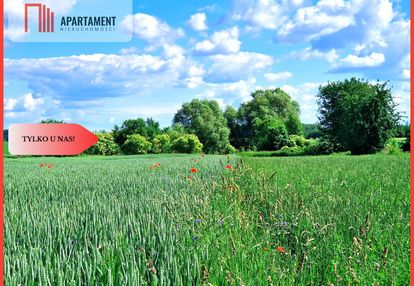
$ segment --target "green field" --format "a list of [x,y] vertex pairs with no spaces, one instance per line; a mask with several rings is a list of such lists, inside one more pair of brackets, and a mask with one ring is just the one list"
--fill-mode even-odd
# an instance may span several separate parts
[[[5,158],[5,285],[194,285],[318,285],[409,285],[409,156],[378,155],[271,158],[241,158],[234,156],[165,155],[159,156],[44,158]],[[160,167],[149,167],[159,163]]]

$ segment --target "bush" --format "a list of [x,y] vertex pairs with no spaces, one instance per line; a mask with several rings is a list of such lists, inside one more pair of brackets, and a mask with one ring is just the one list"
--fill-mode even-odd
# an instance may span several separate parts
[[289,142],[290,142],[289,146],[292,147],[296,147],[294,146],[300,147],[304,147],[309,146],[312,144],[313,140],[307,139],[306,140],[303,136],[297,135],[290,135],[289,138]]
[[305,147],[304,153],[307,155],[328,155],[330,154],[344,151],[340,144],[334,142],[325,138],[321,138],[310,144],[309,146]]
[[384,149],[384,153],[391,155],[398,155],[402,153],[401,145],[399,141],[395,139],[390,139],[388,143],[386,145]]
[[85,154],[96,155],[106,155],[104,156],[116,155],[120,153],[120,148],[115,142],[112,133],[97,133],[95,134],[98,138],[98,142],[85,151]]
[[172,146],[172,151],[178,153],[186,153],[190,154],[195,153],[201,153],[203,148],[203,144],[199,141],[198,137],[195,135],[186,134],[173,141]]
[[146,154],[151,148],[152,144],[148,141],[146,139],[144,136],[137,134],[132,134],[134,135],[129,135],[128,134],[127,139],[123,145],[122,144],[122,149],[124,153],[129,155],[138,154]]
[[279,150],[277,151],[272,153],[272,156],[299,156],[304,155],[305,151],[304,148],[296,146],[291,147],[285,146]]
[[225,154],[233,154],[237,153],[238,150],[233,146],[230,144],[228,144],[225,149]]
[[151,151],[156,154],[164,153],[168,153],[171,152],[171,139],[169,135],[167,134],[156,135],[152,142],[152,149]]

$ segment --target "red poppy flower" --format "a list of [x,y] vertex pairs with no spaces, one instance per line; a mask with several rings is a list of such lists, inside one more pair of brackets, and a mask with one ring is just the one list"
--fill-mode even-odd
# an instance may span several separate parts
[[153,166],[150,166],[149,169],[152,170],[153,168]]
[[190,176],[188,178],[191,182],[193,178],[194,177]]
[[40,163],[40,168],[42,168],[46,165],[44,163]]
[[232,169],[232,166],[230,165],[225,166],[226,169]]
[[285,250],[282,246],[278,246],[277,248],[277,252],[281,253],[285,253]]
[[154,166],[156,167],[160,167],[160,165],[162,164],[158,163]]
[[49,169],[53,168],[53,164],[51,164],[49,165],[48,166]]
[[197,169],[196,168],[192,168],[191,171],[191,173],[197,173]]

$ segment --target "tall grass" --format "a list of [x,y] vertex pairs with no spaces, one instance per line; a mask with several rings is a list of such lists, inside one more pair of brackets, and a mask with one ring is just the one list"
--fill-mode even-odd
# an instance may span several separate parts
[[[390,156],[278,158],[247,158],[208,156],[204,158],[191,156],[156,156],[101,158],[38,158],[6,159],[5,172],[5,285],[295,285],[359,284],[408,285],[409,271],[409,156]],[[48,163],[40,168],[42,162]]]

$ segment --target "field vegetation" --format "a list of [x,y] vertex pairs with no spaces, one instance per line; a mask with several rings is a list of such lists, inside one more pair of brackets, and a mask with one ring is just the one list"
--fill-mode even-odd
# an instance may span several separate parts
[[397,156],[378,155],[360,156],[330,156],[275,158],[239,158],[234,156],[168,155],[56,158],[5,158],[5,285],[347,285],[408,285],[409,277],[409,157],[404,154]]

